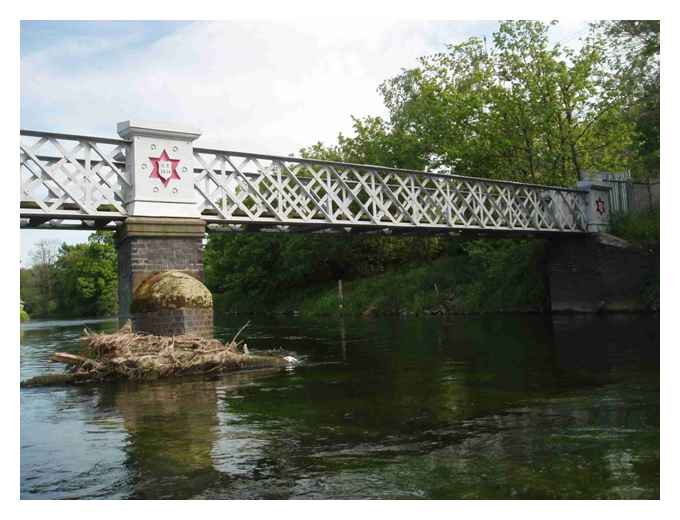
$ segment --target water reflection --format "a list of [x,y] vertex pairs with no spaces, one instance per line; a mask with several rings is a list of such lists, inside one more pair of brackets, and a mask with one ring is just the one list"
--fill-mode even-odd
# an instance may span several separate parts
[[128,436],[125,449],[127,470],[130,474],[132,487],[131,498],[189,498],[188,490],[182,482],[191,481],[199,485],[203,482],[209,482],[219,474],[213,467],[212,450],[217,438],[217,419],[216,415],[217,397],[214,387],[200,383],[173,385],[158,383],[135,385],[123,385],[105,396],[122,416]]
[[[229,375],[215,380],[200,379],[58,390],[22,390],[22,497],[113,496],[147,498],[655,498],[659,493],[658,317],[560,317],[494,316],[411,320],[388,319],[311,322],[269,319],[254,321],[248,342],[251,349],[280,347],[306,359],[295,371],[256,371]],[[77,342],[77,329],[47,327],[47,335],[25,336],[22,352],[22,378],[41,366],[49,345]],[[51,443],[50,434],[71,429],[80,447]],[[217,333],[227,339],[242,323],[223,317]],[[49,449],[54,456],[50,462],[38,462],[40,453]],[[81,483],[80,494],[64,482]],[[98,474],[98,487],[89,481]]]

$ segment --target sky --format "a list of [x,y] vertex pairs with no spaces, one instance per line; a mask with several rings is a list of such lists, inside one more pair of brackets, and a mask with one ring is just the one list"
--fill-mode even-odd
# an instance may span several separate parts
[[[116,138],[116,122],[134,119],[173,123],[199,128],[202,132],[197,145],[235,150],[286,155],[317,142],[334,143],[339,132],[351,134],[352,116],[385,115],[378,88],[381,82],[416,64],[418,57],[445,50],[447,44],[458,43],[472,36],[489,36],[499,25],[494,21],[398,21],[367,19],[303,19],[295,21],[157,22],[106,22],[26,21],[21,23],[21,128]],[[87,240],[88,231],[21,230],[21,264],[30,265],[29,252],[38,240],[55,240],[75,243]],[[563,21],[551,31],[553,40],[574,44],[587,30],[587,21]]]

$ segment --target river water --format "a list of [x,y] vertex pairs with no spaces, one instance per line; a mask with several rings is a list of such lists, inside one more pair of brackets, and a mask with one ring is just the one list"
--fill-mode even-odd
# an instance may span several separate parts
[[[242,372],[208,380],[200,378],[150,383],[21,389],[21,498],[38,498],[311,498],[659,498],[659,316],[555,317],[504,315],[500,316],[397,319],[393,318],[309,321],[290,317],[255,317],[246,332],[250,350],[281,348],[301,359],[303,364],[289,370]],[[52,351],[78,352],[78,337],[84,325],[95,331],[114,331],[117,322],[110,321],[36,321],[21,325],[21,379],[63,368],[47,362]],[[246,318],[217,317],[217,337],[229,339]]]

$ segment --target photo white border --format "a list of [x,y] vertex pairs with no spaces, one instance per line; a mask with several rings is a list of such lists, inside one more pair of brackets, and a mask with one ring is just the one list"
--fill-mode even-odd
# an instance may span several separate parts
[[334,17],[366,17],[429,20],[440,19],[474,21],[509,18],[554,19],[662,19],[662,95],[663,101],[661,159],[664,183],[661,203],[664,241],[662,253],[661,328],[662,433],[661,438],[661,501],[564,501],[559,503],[528,501],[402,501],[287,502],[163,502],[151,503],[115,501],[105,506],[97,502],[19,501],[19,328],[16,308],[19,292],[17,262],[19,255],[19,228],[16,224],[16,195],[19,191],[18,176],[12,175],[13,165],[4,172],[0,203],[5,254],[1,255],[5,297],[1,299],[3,322],[3,377],[2,408],[7,426],[1,431],[4,450],[2,479],[3,511],[5,518],[76,518],[119,519],[125,514],[172,518],[194,515],[207,515],[279,518],[285,516],[346,520],[349,515],[407,517],[416,514],[436,518],[497,515],[502,517],[572,519],[577,515],[587,518],[614,515],[616,519],[670,516],[677,500],[676,482],[678,454],[674,437],[679,428],[675,401],[677,388],[675,368],[679,367],[676,319],[678,283],[670,269],[680,264],[674,227],[679,211],[670,196],[679,192],[677,151],[678,111],[677,93],[680,89],[677,68],[679,24],[672,17],[670,2],[571,1],[558,8],[552,3],[533,1],[504,2],[493,0],[482,3],[419,1],[411,2],[348,0],[342,2],[250,0],[244,3],[195,1],[178,3],[120,0],[105,3],[82,1],[34,2],[3,5],[1,50],[5,75],[2,85],[2,149],[6,157],[15,157],[19,123],[19,19],[162,20],[205,20]]

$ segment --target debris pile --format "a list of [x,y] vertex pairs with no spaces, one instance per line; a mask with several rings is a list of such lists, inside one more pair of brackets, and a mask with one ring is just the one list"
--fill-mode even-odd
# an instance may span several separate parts
[[248,324],[241,328],[231,341],[225,344],[216,339],[208,339],[197,336],[157,336],[134,333],[129,323],[115,334],[94,334],[85,329],[81,337],[82,355],[55,352],[50,359],[67,365],[67,373],[38,376],[22,382],[22,386],[42,386],[56,384],[83,383],[118,379],[147,380],[176,376],[203,374],[212,374],[249,368],[282,367],[291,363],[282,356],[248,354],[247,344],[236,339]]

